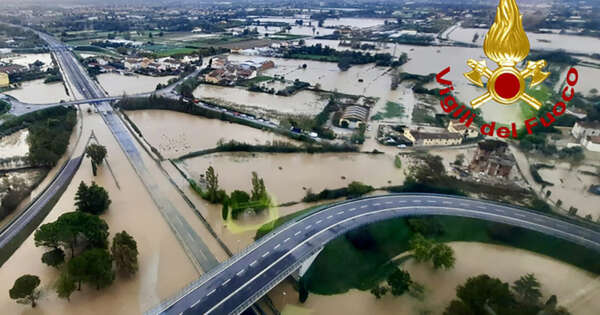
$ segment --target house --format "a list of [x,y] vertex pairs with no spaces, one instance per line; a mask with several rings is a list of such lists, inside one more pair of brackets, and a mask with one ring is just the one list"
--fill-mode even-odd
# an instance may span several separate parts
[[368,118],[369,112],[369,108],[363,106],[357,105],[352,105],[345,107],[342,115],[339,121],[339,125],[346,128],[358,128],[362,125],[366,124]]
[[225,74],[225,70],[223,69],[216,69],[205,75],[204,79],[205,81],[210,83],[217,84],[223,79],[223,75]]
[[10,84],[9,76],[8,74],[4,72],[0,72],[0,88],[4,87],[8,87]]
[[463,122],[459,121],[461,120],[451,120],[448,125],[447,130],[451,133],[458,133],[462,135],[466,138],[475,138],[479,136],[479,130],[475,125],[471,124],[467,127],[465,123],[467,121]]
[[24,66],[15,64],[6,64],[8,65],[4,65],[0,66],[0,72],[8,74],[8,75],[18,73],[24,72],[28,70],[28,68]]
[[227,57],[215,57],[211,59],[211,68],[216,69],[220,69],[224,67],[228,62],[228,61]]
[[583,110],[579,108],[575,107],[570,107],[566,109],[566,113],[571,115],[574,116],[579,119],[584,119],[586,116],[587,118],[587,113]]
[[126,58],[124,61],[124,67],[128,70],[134,70],[138,69],[142,66],[141,64],[141,60],[134,58]]
[[404,136],[411,141],[414,145],[418,146],[455,145],[461,144],[463,140],[463,135],[456,133],[428,131],[421,129],[411,130],[407,128],[404,131]]
[[582,121],[584,122],[576,122],[571,131],[572,135],[577,139],[584,139],[590,136],[600,136],[600,122],[596,121],[590,122]]
[[275,66],[274,62],[271,60],[269,60],[262,63],[261,64],[258,69],[260,71],[265,71],[269,69],[274,68]]
[[490,176],[497,176],[507,178],[516,163],[514,158],[508,149],[508,144],[504,142],[496,140],[486,140],[478,143],[478,148],[469,166],[469,170],[476,172],[482,172]]
[[600,152],[600,136],[589,136],[585,138],[584,138],[581,143],[583,147],[590,151],[596,152]]

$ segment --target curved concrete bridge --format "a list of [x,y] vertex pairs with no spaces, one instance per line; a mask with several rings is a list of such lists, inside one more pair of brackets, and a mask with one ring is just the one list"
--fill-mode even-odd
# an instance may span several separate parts
[[312,258],[330,241],[357,227],[376,222],[393,218],[420,215],[444,215],[466,217],[507,224],[533,230],[572,242],[600,252],[600,231],[573,224],[557,218],[521,208],[498,203],[446,195],[426,194],[393,194],[339,203],[290,222],[265,236],[242,252],[203,276],[177,296],[147,313],[153,314],[238,314],[242,312],[284,279]]

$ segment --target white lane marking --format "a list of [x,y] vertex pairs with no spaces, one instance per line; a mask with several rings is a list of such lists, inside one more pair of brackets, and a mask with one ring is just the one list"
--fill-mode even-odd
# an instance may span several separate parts
[[386,204],[391,204],[394,202],[388,201],[386,202],[384,203]]
[[224,286],[228,283],[230,282],[231,278],[230,278],[226,280],[222,283],[222,286]]
[[[215,292],[216,290],[216,288],[212,290],[208,293],[207,294],[206,296],[208,297],[209,296]],[[198,303],[197,301],[196,303]]]
[[437,201],[431,200],[427,200],[427,202],[431,203],[435,203]]
[[332,215],[331,215],[327,217],[327,219],[331,219],[332,217]]
[[448,201],[443,201],[444,204],[452,204],[452,202]]
[[294,236],[298,236],[301,232],[299,231],[295,233]]
[[466,203],[460,203],[461,207],[462,206],[468,207],[469,205]]
[[362,209],[367,207],[367,205],[364,205],[360,207]]
[[527,216],[521,213],[515,213],[516,216],[522,217],[526,217]]
[[487,207],[482,205],[478,205],[477,207],[481,209],[487,209]]
[[400,203],[404,203],[407,201],[403,200],[400,200],[396,202]]
[[340,215],[344,213],[344,212],[345,211],[341,211],[336,214]]
[[[201,300],[196,301],[193,305],[192,303],[191,308],[193,308],[198,304],[199,304]],[[210,294],[210,293],[206,295],[207,296],[211,295]]]
[[244,269],[243,269],[237,273],[236,274],[238,277],[246,270]]
[[275,249],[279,248],[281,245],[282,244],[278,244],[273,248]]
[[264,258],[268,255],[269,255],[269,251],[268,251],[261,256]]
[[[303,246],[314,238],[317,237],[323,233],[330,231],[329,228],[320,231],[312,235],[301,243],[297,245],[268,266],[267,266],[247,282],[241,285],[235,290],[207,311],[206,314],[211,313],[232,297],[245,288],[251,283],[281,261],[290,255],[292,255],[294,251]],[[370,213],[359,214],[355,217],[361,217],[385,212],[402,210],[404,208],[390,208],[378,210]],[[479,213],[475,210],[471,210],[456,208],[451,208],[457,212],[472,213]],[[330,228],[344,223],[350,221],[355,218],[347,218],[335,223],[330,226]],[[583,237],[577,235],[571,234],[574,237],[576,237],[584,241],[589,242],[589,240]],[[558,232],[562,232],[561,230],[550,226],[546,226],[547,228]],[[505,217],[497,214],[490,213],[486,214],[493,217]],[[537,226],[543,226],[543,225],[521,220],[521,221]],[[421,206],[413,206],[416,208],[426,208]]]
[[372,205],[377,206],[381,205],[381,203],[375,203]]
[[310,229],[312,226],[313,225],[309,225],[305,227],[306,230]]
[[252,266],[256,265],[257,261],[258,260],[255,260],[249,265]]
[[323,220],[318,220],[316,223],[316,224],[320,224],[322,221]]
[[355,209],[357,208],[352,208],[348,210],[351,212],[357,210]]
[[419,203],[423,202],[419,199],[415,199],[417,200],[413,200],[412,202],[415,203]]
[[291,239],[289,237],[285,239],[284,242],[285,243]]
[[505,211],[501,209],[497,209],[495,210],[501,213],[505,213]]

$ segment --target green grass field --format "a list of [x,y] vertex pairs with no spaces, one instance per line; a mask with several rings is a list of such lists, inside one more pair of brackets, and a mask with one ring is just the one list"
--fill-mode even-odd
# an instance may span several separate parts
[[376,113],[372,118],[372,120],[381,120],[387,118],[402,118],[404,115],[405,111],[404,107],[400,104],[395,102],[388,101],[385,107],[385,111]]

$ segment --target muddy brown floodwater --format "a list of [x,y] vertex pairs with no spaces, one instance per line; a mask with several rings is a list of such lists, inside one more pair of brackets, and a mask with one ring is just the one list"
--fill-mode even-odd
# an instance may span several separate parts
[[165,84],[171,79],[177,76],[171,76],[157,77],[138,75],[128,76],[115,73],[107,73],[105,74],[101,74],[97,76],[97,80],[109,95],[114,96],[120,96],[124,94],[131,95],[140,93],[153,92],[158,84]]
[[141,130],[146,140],[159,150],[164,157],[175,158],[187,153],[216,147],[219,140],[229,141],[233,140],[253,144],[264,144],[275,141],[297,142],[286,137],[270,132],[237,124],[226,122],[216,119],[210,119],[183,113],[161,110],[145,110],[141,111],[128,111],[127,114]]
[[264,180],[268,191],[277,204],[301,200],[310,188],[315,194],[326,188],[332,189],[344,187],[353,181],[358,181],[377,187],[402,184],[405,178],[404,169],[395,168],[393,157],[385,155],[373,155],[361,153],[329,154],[270,154],[236,153],[219,153],[185,160],[183,164],[186,170],[196,178],[203,174],[209,166],[213,166],[219,175],[219,185],[229,192],[237,189],[251,191],[251,172],[257,172]]
[[461,242],[448,243],[456,251],[456,267],[448,271],[435,271],[430,265],[417,263],[411,259],[401,266],[410,273],[412,279],[424,285],[426,289],[425,298],[422,302],[406,294],[400,297],[394,297],[389,294],[379,300],[367,291],[351,290],[347,293],[329,296],[310,294],[305,304],[299,304],[297,294],[288,283],[283,283],[270,292],[270,297],[278,308],[286,315],[323,314],[370,315],[397,314],[418,314],[427,310],[434,314],[441,314],[450,301],[455,298],[456,286],[464,283],[467,278],[485,273],[511,283],[526,273],[534,273],[542,285],[542,294],[546,300],[552,293],[557,295],[559,304],[566,307],[572,314],[593,315],[600,313],[600,300],[596,298],[600,295],[600,280],[598,276],[557,260],[531,252],[509,247],[479,243]]
[[[92,130],[108,151],[107,159],[117,179],[113,178],[106,165],[100,166],[98,176],[93,178],[89,159],[84,160],[72,182],[43,223],[52,222],[63,213],[74,210],[74,195],[80,181],[90,182],[95,181],[108,190],[112,203],[108,211],[102,217],[109,224],[110,240],[116,232],[124,230],[133,235],[138,244],[139,256],[139,271],[132,279],[124,279],[119,276],[110,287],[99,291],[87,286],[71,295],[71,303],[58,298],[52,287],[60,272],[42,263],[40,258],[45,249],[34,247],[33,233],[0,269],[0,292],[5,292],[0,297],[0,308],[3,314],[139,314],[154,306],[162,300],[171,296],[187,284],[196,279],[199,275],[158,210],[118,144],[98,114],[86,112],[87,106],[83,105],[84,123],[83,137],[75,152],[81,155],[85,141]],[[145,163],[165,194],[188,221],[213,252],[220,262],[227,257],[205,230],[201,223],[177,194],[164,177],[159,177],[154,162],[142,152]],[[10,299],[6,293],[12,287],[14,280],[24,274],[33,274],[39,276],[41,280],[42,295],[38,306],[34,310],[29,306],[21,305]]]
[[63,100],[69,100],[72,98],[66,94],[66,91],[62,82],[44,83],[44,79],[22,82],[19,88],[3,93],[14,97],[18,100],[25,103],[38,104],[57,103]]

